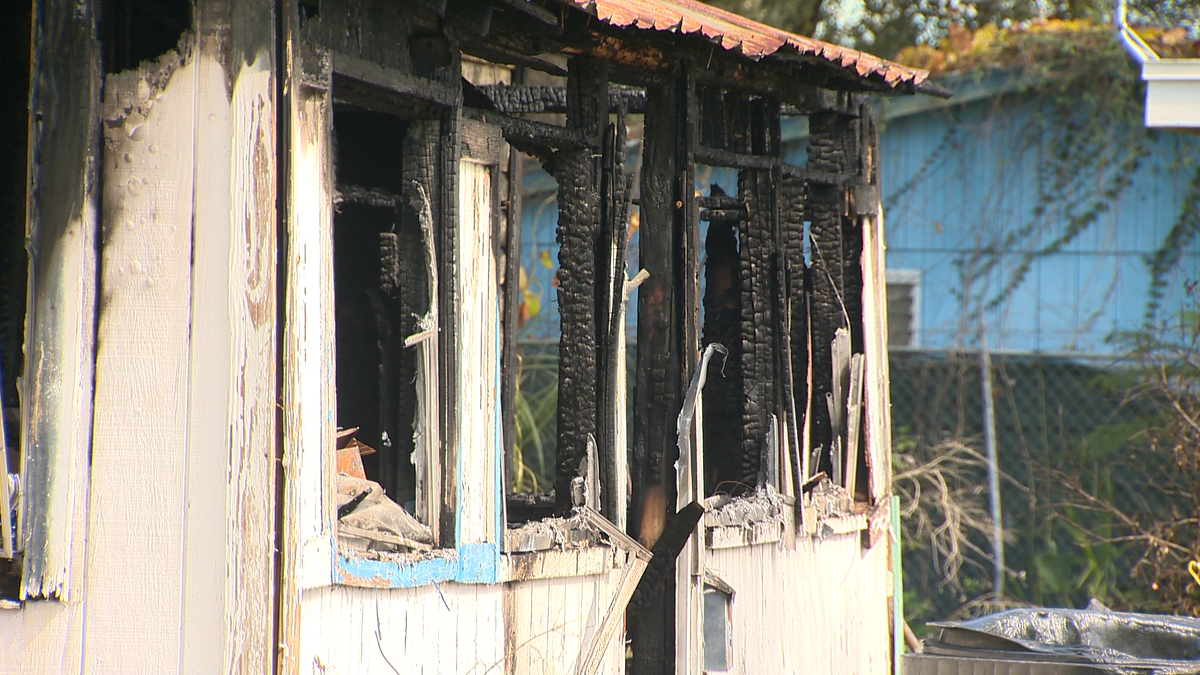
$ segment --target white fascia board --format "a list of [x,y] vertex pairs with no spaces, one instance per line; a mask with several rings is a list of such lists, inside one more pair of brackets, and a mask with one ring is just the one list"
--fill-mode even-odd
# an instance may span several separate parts
[[1147,82],[1147,92],[1145,119],[1147,127],[1193,129],[1200,128],[1200,59],[1162,59],[1143,63],[1142,79]]

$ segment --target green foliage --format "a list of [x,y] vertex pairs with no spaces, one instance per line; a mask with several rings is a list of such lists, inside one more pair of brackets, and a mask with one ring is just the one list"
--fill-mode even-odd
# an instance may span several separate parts
[[[858,48],[889,58],[900,56],[905,49],[918,45],[936,46],[947,41],[960,40],[963,33],[970,33],[989,26],[1022,30],[1039,21],[1089,21],[1099,24],[1109,23],[1114,6],[1113,0],[1045,0],[1038,2],[1023,0],[863,0],[863,14],[859,23],[844,30],[840,38]],[[1129,0],[1128,19],[1133,25],[1147,25],[1161,28],[1186,27],[1195,40],[1200,22],[1200,4],[1192,0]]]
[[824,29],[822,22],[828,19],[829,6],[822,0],[714,0],[710,3],[716,6],[766,24],[806,36],[817,36]]
[[[1123,369],[1077,369],[1069,378],[1076,387],[1057,386],[1059,394],[1025,409],[1019,434],[1012,435],[1007,408],[1014,403],[1010,384],[1002,384],[997,399],[1000,433],[1007,575],[1006,596],[1000,604],[991,597],[990,543],[986,539],[986,490],[962,489],[982,484],[983,461],[958,446],[974,448],[979,440],[968,435],[933,443],[926,440],[929,430],[896,429],[894,443],[894,489],[904,503],[904,564],[907,619],[916,627],[929,620],[969,616],[1013,605],[1079,607],[1093,598],[1120,610],[1200,615],[1200,588],[1188,571],[1189,561],[1200,560],[1200,290],[1194,281],[1188,291],[1188,309],[1160,319],[1150,327],[1116,338],[1129,351]],[[957,570],[946,566],[945,556],[925,523],[948,526],[958,537],[963,560]],[[1108,407],[1100,424],[1070,424],[1074,411],[1063,409],[1064,401],[1086,397],[1089,409]],[[1037,378],[1036,372],[1000,363],[996,380],[1003,383]],[[950,384],[947,398],[967,407],[976,405],[961,395],[979,385],[977,380]],[[947,456],[965,458],[953,471],[945,471]],[[1060,364],[1059,380],[1069,377]],[[1041,365],[1044,380],[1051,371]]]

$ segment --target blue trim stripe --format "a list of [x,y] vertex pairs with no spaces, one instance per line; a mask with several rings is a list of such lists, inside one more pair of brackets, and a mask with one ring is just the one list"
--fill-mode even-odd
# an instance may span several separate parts
[[436,552],[437,557],[411,562],[377,561],[337,553],[335,575],[337,583],[358,586],[375,586],[389,588],[410,588],[448,581],[463,583],[494,584],[499,580],[499,549],[494,543],[461,545],[457,550],[445,549]]

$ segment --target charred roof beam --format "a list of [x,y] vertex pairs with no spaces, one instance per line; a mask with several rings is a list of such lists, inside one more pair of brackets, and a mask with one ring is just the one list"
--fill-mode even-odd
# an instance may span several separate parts
[[[480,91],[489,97],[499,111],[511,114],[540,113],[566,113],[566,88],[544,85],[520,85],[492,84],[479,87]],[[643,113],[645,109],[645,91],[640,88],[615,85],[609,89],[609,112],[618,112],[623,101],[626,112],[636,114]]]

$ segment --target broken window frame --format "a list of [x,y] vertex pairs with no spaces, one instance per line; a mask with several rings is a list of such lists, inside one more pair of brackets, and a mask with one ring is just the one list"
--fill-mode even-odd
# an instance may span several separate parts
[[[300,512],[295,537],[300,541],[299,574],[303,588],[331,584],[407,587],[443,581],[494,582],[499,575],[499,532],[490,514],[498,507],[494,495],[485,493],[466,499],[462,474],[467,456],[496,465],[491,474],[500,475],[500,452],[466,447],[460,439],[462,417],[455,409],[458,398],[453,394],[438,396],[422,415],[428,431],[436,431],[435,448],[425,463],[428,487],[423,497],[437,504],[434,551],[427,553],[361,553],[338,548],[334,493],[334,439],[336,398],[333,350],[332,218],[334,194],[332,166],[332,106],[340,82],[354,87],[359,97],[353,104],[395,114],[397,109],[414,110],[405,117],[435,121],[439,130],[436,137],[432,219],[436,237],[438,322],[434,335],[434,390],[457,392],[462,361],[454,339],[459,278],[455,235],[459,226],[460,163],[473,161],[463,139],[464,121],[455,106],[456,90],[435,80],[406,74],[305,43],[300,68],[302,77],[293,102],[289,218],[291,222],[287,341],[293,346],[286,390],[292,401],[285,407],[288,453],[297,459],[286,502]],[[470,519],[480,524],[471,532],[463,531]],[[492,198],[492,217],[498,199]]]
[[[803,322],[799,350],[784,344],[782,357],[795,368],[795,411],[780,410],[765,439],[800,447],[781,454],[773,479],[758,482],[771,485],[785,503],[795,504],[794,520],[812,534],[817,516],[838,531],[865,530],[886,491],[887,439],[879,440],[879,417],[867,409],[887,396],[875,386],[886,373],[886,357],[879,333],[880,312],[886,305],[886,292],[877,275],[883,270],[882,258],[868,239],[883,228],[878,211],[877,138],[873,118],[862,96],[847,96],[811,113],[793,108],[780,113],[835,117],[831,126],[840,153],[799,167],[787,163],[780,152],[779,112],[749,126],[744,135],[705,118],[708,112],[746,112],[738,98],[747,97],[753,110],[757,96],[726,89],[716,111],[705,98],[687,108],[699,111],[696,133],[702,136],[689,157],[707,164],[753,173],[773,172],[768,192],[778,219],[798,218],[771,226],[772,248],[785,252],[770,262],[789,274],[750,285],[776,294],[796,269],[810,277],[799,285],[800,291],[782,290],[781,307],[796,298],[802,303],[798,311],[784,312],[770,322],[770,330],[797,331],[790,326],[798,315]],[[853,438],[844,452],[859,457],[854,466],[848,466],[836,489],[842,492],[814,507],[812,490],[823,476],[811,455],[815,438],[814,393],[803,390],[820,376],[814,370],[816,324],[844,323],[833,318],[838,314],[850,322],[844,349],[847,366],[839,381],[841,439]],[[836,206],[839,283],[831,290],[841,312],[824,312],[808,300],[813,287],[804,254],[809,238],[813,199],[808,186],[820,186]],[[724,537],[710,530],[709,541],[725,539],[719,547],[777,540],[781,534],[757,532],[757,523],[770,519],[765,513],[751,519],[756,528],[752,536]],[[703,208],[720,210],[746,197],[740,192],[736,199],[697,198]],[[799,180],[802,192],[788,195],[780,186]],[[719,529],[719,517],[711,513],[705,518],[710,528]],[[718,509],[730,500],[710,497],[711,506]],[[797,213],[786,212],[786,207],[798,199],[801,207]],[[784,460],[800,455],[790,473]],[[841,268],[846,267],[846,290],[841,286]],[[743,246],[747,240],[744,222],[740,234]],[[746,268],[746,254],[740,252],[743,272]],[[861,293],[848,291],[861,282]],[[775,378],[777,387],[790,390]],[[703,436],[697,421],[697,436]]]
[[[544,100],[527,101],[524,97],[552,93],[518,85],[492,85],[486,90],[511,112],[467,111],[468,116],[499,123],[510,146],[537,158],[560,185],[569,181],[568,190],[559,190],[559,236],[568,251],[566,267],[577,266],[558,278],[574,285],[569,290],[559,289],[561,338],[558,356],[561,388],[563,364],[588,371],[586,376],[565,378],[578,390],[573,394],[559,389],[559,409],[556,426],[555,516],[568,516],[585,506],[600,512],[612,522],[625,523],[625,448],[615,445],[625,438],[624,353],[624,313],[628,294],[645,277],[627,278],[623,243],[628,241],[630,194],[633,175],[626,171],[624,154],[627,113],[620,88],[609,89],[606,63],[597,59],[575,58],[568,63],[566,87],[556,91],[562,99],[541,110]],[[552,545],[551,539],[535,535],[546,525],[571,530],[572,524],[530,519],[532,530],[511,529],[504,550],[517,553],[533,552]],[[520,117],[523,112],[544,112],[551,109],[568,112],[565,127]],[[514,210],[510,214],[509,250],[517,255],[522,215]],[[509,322],[505,337],[507,351],[516,347],[515,322]],[[586,300],[564,313],[562,299],[586,295]],[[514,366],[505,371],[505,391],[512,391],[517,372]],[[505,455],[510,457],[516,437],[510,433],[505,436]],[[517,108],[507,107],[509,93],[516,94]],[[516,410],[505,405],[506,426]],[[590,220],[593,209],[599,210],[601,224]],[[610,120],[611,102],[616,101],[616,120]],[[510,303],[517,301],[512,287],[506,289]],[[581,542],[591,542],[596,538],[583,532]],[[560,201],[565,193],[570,204]],[[507,503],[507,486],[502,492]]]

